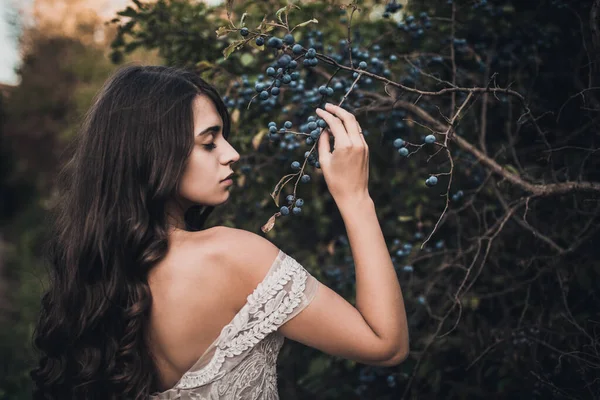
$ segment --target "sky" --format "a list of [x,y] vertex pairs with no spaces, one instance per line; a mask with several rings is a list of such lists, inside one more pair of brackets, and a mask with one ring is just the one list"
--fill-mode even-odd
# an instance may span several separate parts
[[[16,32],[9,22],[14,5],[17,1],[21,6],[25,6],[33,0],[0,0],[0,83],[13,85],[18,84],[18,78],[14,70],[18,66],[20,61],[17,46]],[[121,9],[125,5],[131,1],[127,0],[107,0],[117,9]],[[223,0],[204,0],[210,4],[219,4]]]
[[18,64],[19,58],[16,46],[16,39],[8,22],[10,15],[10,0],[0,0],[0,83],[11,84],[17,84],[17,77],[14,71],[14,67]]

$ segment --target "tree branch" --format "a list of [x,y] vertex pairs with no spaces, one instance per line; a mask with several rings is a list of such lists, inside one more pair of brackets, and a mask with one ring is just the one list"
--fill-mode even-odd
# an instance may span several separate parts
[[[512,173],[499,164],[492,158],[488,156],[464,138],[455,134],[451,138],[461,149],[470,153],[483,165],[496,174],[501,176],[507,181],[527,192],[535,196],[548,196],[564,194],[574,191],[587,191],[600,192],[600,183],[594,182],[569,182],[546,184],[536,184],[523,180],[519,175]],[[421,108],[407,101],[401,100],[393,100],[376,93],[363,91],[364,96],[376,99],[381,104],[378,106],[365,108],[364,111],[387,111],[392,108],[403,108],[430,124],[436,131],[444,132],[449,129],[449,125],[440,121]]]

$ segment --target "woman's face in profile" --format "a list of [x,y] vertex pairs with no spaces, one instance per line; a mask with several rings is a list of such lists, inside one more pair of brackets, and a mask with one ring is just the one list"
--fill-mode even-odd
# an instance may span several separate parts
[[231,185],[222,181],[233,172],[231,164],[239,160],[240,155],[227,141],[223,135],[223,121],[214,104],[207,96],[197,95],[192,104],[194,119],[194,145],[179,185],[179,195],[183,200],[193,204],[199,204],[209,206],[214,206],[224,203],[228,198]]

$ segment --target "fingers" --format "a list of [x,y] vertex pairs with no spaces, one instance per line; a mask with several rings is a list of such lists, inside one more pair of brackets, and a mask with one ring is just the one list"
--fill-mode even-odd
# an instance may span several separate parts
[[350,147],[352,143],[341,120],[332,114],[322,109],[318,108],[317,107],[316,112],[327,124],[331,133],[335,139],[335,147]]
[[365,148],[368,148],[368,146],[364,136],[364,134],[362,134],[362,128],[361,130],[359,126],[359,131],[361,132],[360,135],[359,135]]
[[363,142],[361,138],[360,140],[359,128],[357,120],[353,114],[338,106],[328,103],[325,106],[326,111],[330,112],[339,118],[343,123],[352,143],[357,145]]
[[319,160],[322,165],[328,161],[331,156],[331,149],[329,141],[330,136],[329,133],[329,129],[323,129],[320,136],[318,140],[318,146]]

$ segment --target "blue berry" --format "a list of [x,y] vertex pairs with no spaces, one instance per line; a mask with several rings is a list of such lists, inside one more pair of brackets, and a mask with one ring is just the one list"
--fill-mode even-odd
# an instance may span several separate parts
[[300,198],[298,199],[297,199],[295,203],[296,207],[302,207],[304,204],[304,200]]
[[405,265],[403,268],[403,271],[408,272],[413,272],[413,266],[409,265]]
[[425,182],[428,187],[430,187],[435,186],[438,182],[438,178],[435,176],[430,176]]
[[294,170],[300,169],[300,163],[297,161],[293,161],[291,165],[292,169],[296,169]]
[[365,61],[361,61],[359,64],[359,68],[362,69],[366,69],[368,65]]
[[249,32],[248,28],[245,27],[240,30],[240,32],[241,36],[245,37],[246,36],[250,33]]
[[267,46],[273,48],[281,48],[283,44],[282,40],[276,37],[271,37],[267,42]]
[[409,150],[405,147],[398,149],[398,153],[402,156],[408,156],[409,154]]
[[322,128],[326,128],[327,126],[327,125],[326,121],[322,119],[318,119],[317,122],[318,127]]
[[287,121],[284,123],[284,127],[287,129],[293,128],[292,127],[293,125],[291,121]]
[[285,215],[289,215],[290,212],[288,207],[286,206],[282,206],[280,209],[281,214],[285,216]]
[[307,183],[310,182],[310,178],[311,179],[309,175],[303,175],[301,179],[302,184],[303,183]]
[[272,133],[276,133],[277,131],[277,127],[275,126],[270,126],[269,128],[269,132]]
[[290,195],[287,196],[286,199],[287,202],[290,203],[294,200],[294,196],[290,194]]
[[269,76],[274,76],[276,75],[276,71],[275,68],[271,67],[268,67],[266,71],[266,74]]
[[394,147],[399,149],[400,148],[404,147],[405,143],[404,139],[398,138],[394,140],[393,145]]
[[286,54],[283,54],[278,60],[278,62],[277,62],[280,67],[287,67],[291,61],[292,60],[290,55]]
[[292,48],[293,53],[298,55],[302,53],[303,51],[303,47],[299,44],[295,44]]
[[257,37],[255,42],[256,44],[256,45],[260,46],[264,45],[265,41],[264,38],[259,36],[260,37]]
[[266,91],[264,90],[259,94],[259,98],[262,100],[267,100],[269,97],[269,93]]
[[430,144],[434,143],[436,140],[436,139],[435,135],[430,134],[425,137],[425,143]]
[[274,126],[276,126],[276,123],[272,121],[270,122],[269,122],[267,126],[269,127]]
[[316,57],[316,50],[313,48],[309,48],[306,53],[306,58],[311,59]]
[[280,92],[280,89],[278,87],[275,87],[271,88],[271,94],[274,96],[278,96]]
[[310,122],[307,124],[307,128],[312,131],[313,130],[317,128],[318,126],[316,122]]
[[288,33],[288,34],[285,35],[283,39],[284,43],[290,45],[294,44],[295,40],[293,35]]
[[298,207],[294,207],[293,210],[292,209],[294,215],[299,215],[301,213],[302,209]]

